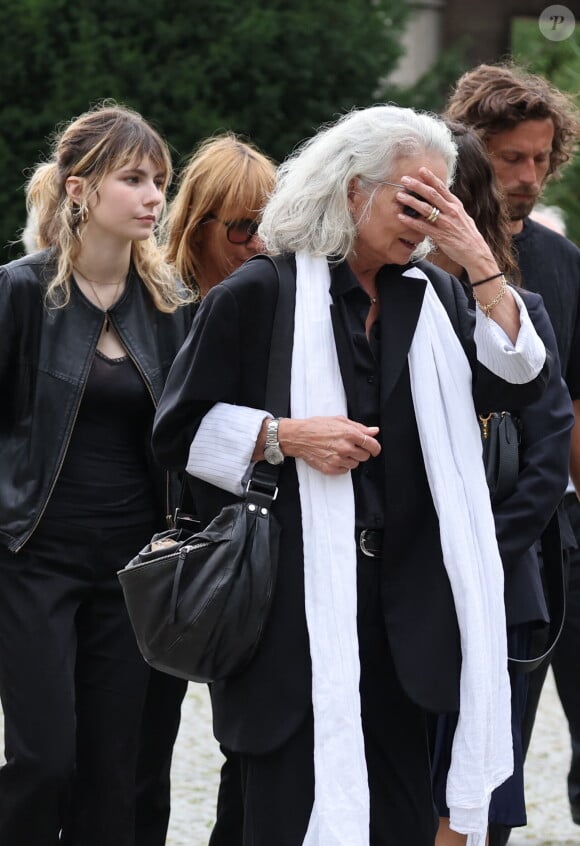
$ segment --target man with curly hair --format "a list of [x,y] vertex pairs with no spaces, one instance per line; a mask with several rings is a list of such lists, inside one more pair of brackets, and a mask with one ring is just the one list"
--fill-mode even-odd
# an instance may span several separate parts
[[[570,727],[572,747],[572,761],[568,779],[568,789],[573,821],[580,824],[580,589],[580,516],[577,496],[580,492],[580,314],[580,249],[568,239],[532,219],[530,214],[548,180],[560,177],[562,170],[571,159],[580,135],[580,115],[571,98],[543,78],[511,63],[490,65],[483,64],[465,73],[458,81],[446,107],[445,116],[474,128],[485,143],[496,175],[507,201],[512,236],[524,287],[542,294],[557,337],[563,375],[573,400],[577,424],[573,430],[570,471],[576,492],[567,494],[560,512],[564,548],[571,550],[568,592],[568,611],[565,627],[553,657],[553,667],[559,694]],[[532,673],[523,728],[524,755],[529,743],[538,703],[548,663]],[[506,826],[491,825],[490,846],[504,846],[512,830]]]

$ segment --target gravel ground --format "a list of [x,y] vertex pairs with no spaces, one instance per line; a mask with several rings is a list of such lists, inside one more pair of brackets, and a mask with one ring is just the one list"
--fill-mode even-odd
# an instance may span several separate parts
[[211,712],[208,693],[206,685],[190,683],[182,708],[182,721],[174,752],[172,770],[172,810],[167,841],[167,846],[206,846],[215,816],[215,803],[219,778],[219,771],[223,758],[211,730]]
[[[514,831],[509,846],[580,846],[580,827],[573,824],[570,817],[566,792],[566,778],[570,753],[567,725],[556,693],[552,675],[549,673],[542,696],[531,747],[526,767],[526,783],[529,826]],[[219,771],[222,759],[218,746],[211,733],[211,718],[207,689],[204,685],[190,684],[183,706],[181,727],[175,750],[172,774],[172,814],[166,846],[206,846],[214,817]]]
[[528,815],[528,824],[525,828],[515,829],[510,841],[510,846],[580,846],[580,827],[572,822],[568,803],[566,779],[570,760],[570,742],[567,724],[555,688],[553,677],[550,670],[544,687],[525,768],[526,780],[526,800]]
[[[570,746],[567,727],[550,671],[545,684],[526,766],[526,782],[528,817],[528,827],[514,830],[509,846],[580,846],[580,827],[573,824],[570,817],[566,788],[566,776],[569,764]],[[173,772],[173,808],[167,846],[206,846],[212,823],[221,755],[216,742],[212,739],[207,691],[204,686],[190,684],[184,706],[182,725],[175,750]]]

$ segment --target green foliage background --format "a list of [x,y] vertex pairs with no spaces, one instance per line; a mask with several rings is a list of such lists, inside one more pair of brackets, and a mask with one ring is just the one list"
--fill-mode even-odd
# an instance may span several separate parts
[[66,0],[1,0],[0,103],[0,262],[23,252],[17,240],[25,221],[24,188],[27,172],[49,152],[48,138],[54,128],[103,98],[113,98],[138,110],[158,128],[168,140],[177,166],[199,139],[230,128],[249,137],[277,161],[324,122],[355,105],[364,106],[387,97],[384,81],[402,53],[401,38],[409,10],[405,0],[224,0],[123,0],[86,0],[74,4]]
[[[385,101],[436,111],[442,110],[449,88],[466,67],[462,43],[441,55],[434,68],[408,90],[395,89],[387,80],[402,54],[402,36],[410,16],[408,0],[244,0],[124,0],[87,0],[75,4],[67,0],[0,0],[0,80],[0,263],[21,254],[20,233],[25,223],[24,184],[32,168],[49,154],[50,137],[56,127],[106,97],[134,107],[157,126],[169,142],[177,168],[200,139],[227,128],[248,136],[277,162],[320,125],[350,108]],[[562,88],[577,93],[580,89],[580,46],[576,37],[555,44],[540,36],[536,21],[520,22],[514,29],[514,54]],[[564,208],[570,237],[580,242],[580,162],[577,158],[561,182],[552,183],[544,200]]]
[[[512,53],[515,60],[533,72],[541,74],[559,88],[572,96],[578,106],[580,104],[580,39],[578,35],[579,21],[576,25],[576,31],[571,37],[559,42],[550,41],[541,34],[536,20],[521,19],[515,22],[512,33]],[[568,237],[580,246],[580,150],[570,164],[564,169],[561,179],[550,181],[541,200],[546,204],[559,206],[564,214]]]

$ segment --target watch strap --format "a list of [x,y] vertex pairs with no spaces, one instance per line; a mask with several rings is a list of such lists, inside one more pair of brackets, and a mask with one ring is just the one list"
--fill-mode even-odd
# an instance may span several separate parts
[[266,437],[265,446],[274,446],[279,448],[278,430],[281,417],[275,417],[268,421],[266,433]]

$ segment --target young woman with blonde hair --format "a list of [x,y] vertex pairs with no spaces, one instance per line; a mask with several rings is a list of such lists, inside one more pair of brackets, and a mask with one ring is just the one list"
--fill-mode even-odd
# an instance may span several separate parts
[[0,385],[3,397],[0,420],[3,447],[0,458],[0,694],[5,721],[6,764],[0,769],[0,842],[41,846],[66,843],[70,846],[134,846],[135,772],[141,714],[150,670],[139,654],[116,574],[162,525],[172,509],[170,477],[158,468],[150,451],[151,420],[169,368],[190,324],[190,292],[176,284],[174,270],[166,262],[154,238],[172,171],[168,148],[161,135],[134,110],[106,101],[67,123],[55,137],[51,158],[35,169],[26,188],[28,211],[35,216],[38,251],[0,267]]

